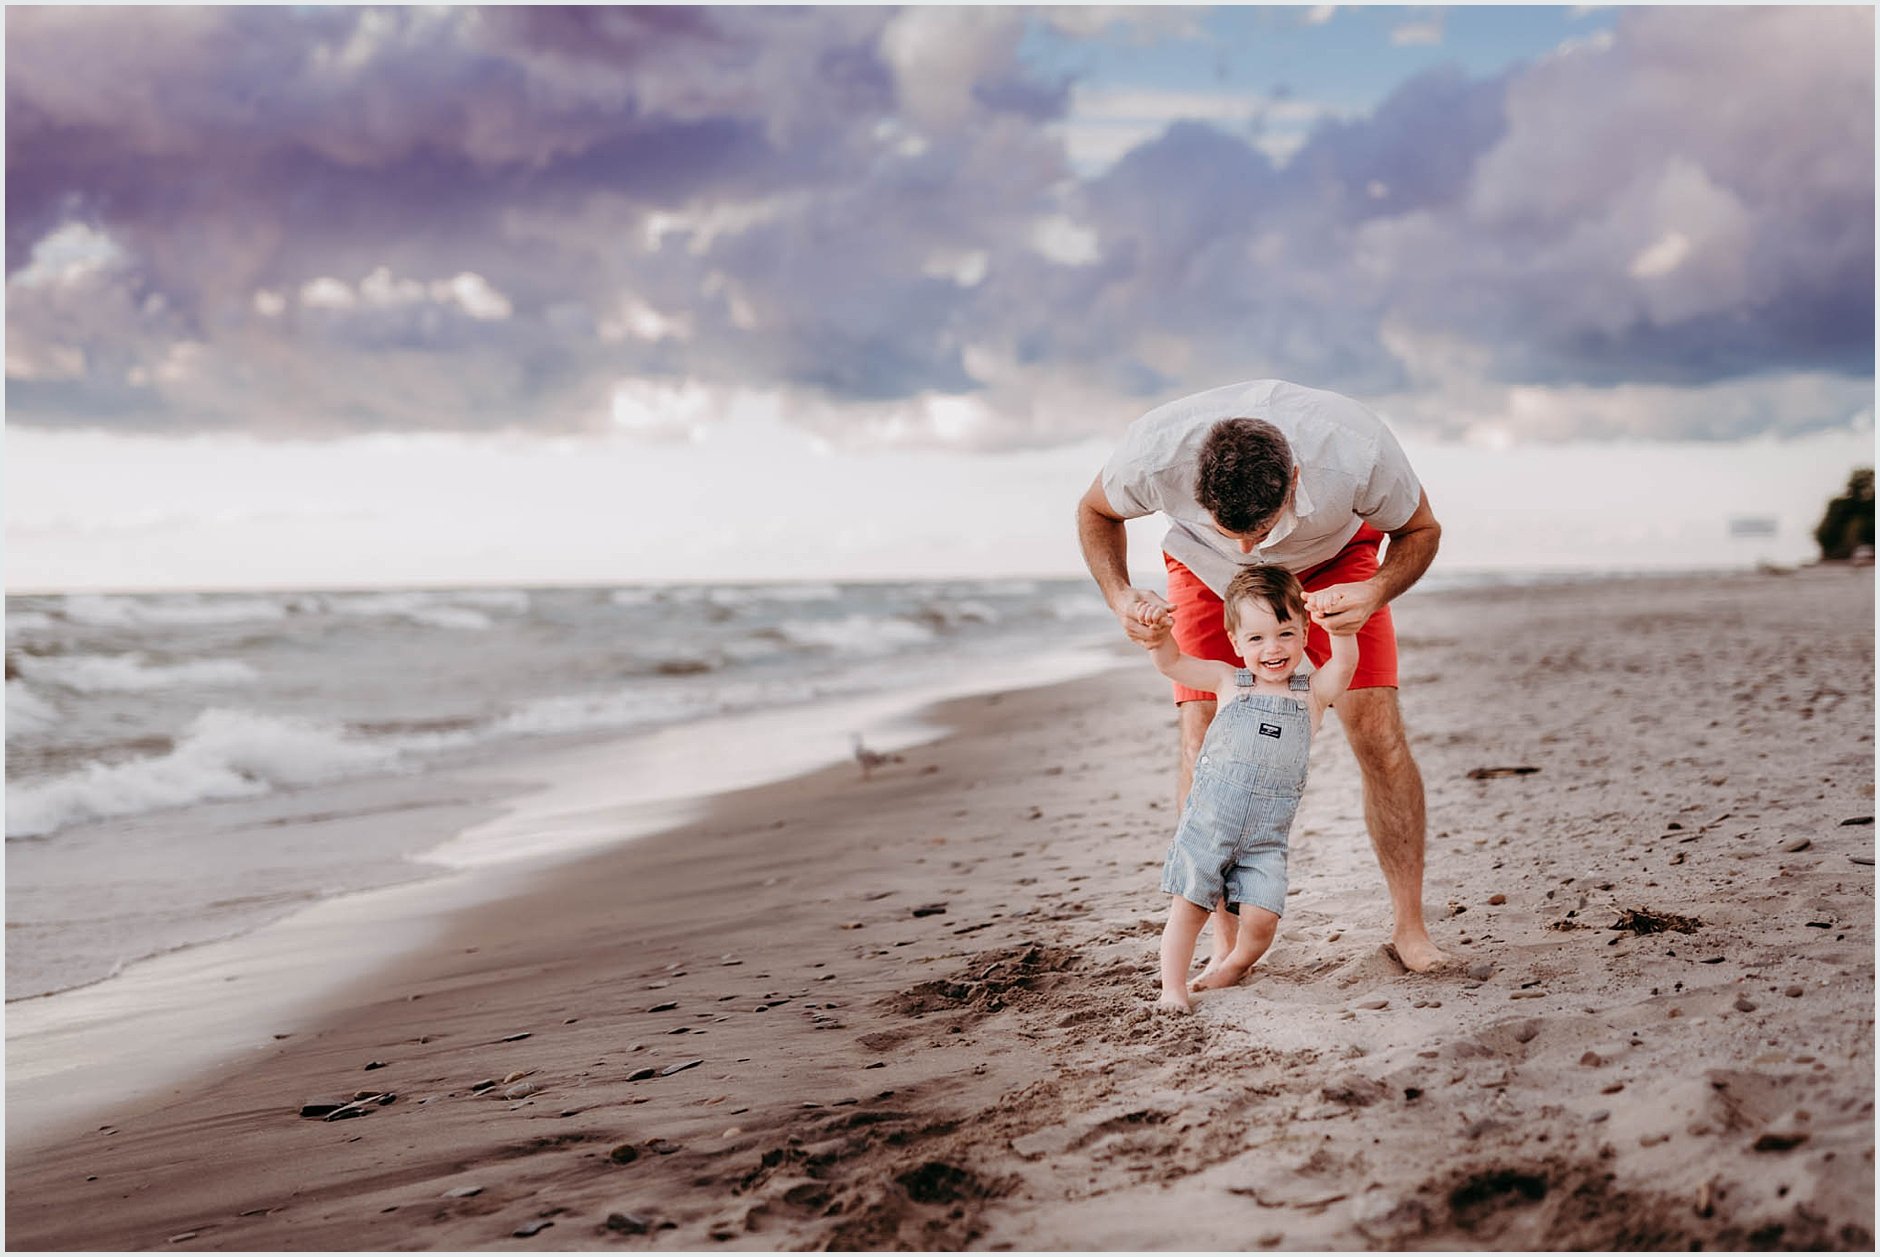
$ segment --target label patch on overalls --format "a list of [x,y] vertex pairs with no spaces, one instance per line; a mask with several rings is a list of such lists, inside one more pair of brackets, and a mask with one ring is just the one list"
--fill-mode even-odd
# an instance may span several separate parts
[[1258,730],[1260,735],[1277,739],[1282,736],[1282,730],[1279,726],[1265,723],[1261,723]]

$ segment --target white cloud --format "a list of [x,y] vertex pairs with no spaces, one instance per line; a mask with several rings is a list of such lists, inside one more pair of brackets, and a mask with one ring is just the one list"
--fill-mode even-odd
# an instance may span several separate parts
[[596,331],[604,343],[616,343],[631,337],[647,342],[657,342],[668,338],[682,340],[690,338],[693,330],[692,317],[685,313],[670,317],[636,296],[630,295],[621,299],[615,316],[601,321]]
[[1017,9],[933,6],[906,8],[894,16],[880,37],[880,53],[896,72],[898,96],[906,116],[924,130],[941,133],[953,131],[975,112],[974,89],[983,80],[1011,66],[1017,36],[1025,16]]
[[454,302],[473,318],[480,320],[499,320],[509,318],[512,312],[511,301],[481,276],[472,272],[464,272],[449,280],[435,282],[429,287],[432,299],[441,303]]
[[128,260],[125,251],[109,234],[77,220],[64,224],[34,243],[28,264],[8,279],[8,286],[18,285],[30,287],[79,281],[99,271],[119,265]]
[[1033,225],[1030,236],[1031,246],[1048,259],[1061,265],[1077,266],[1096,261],[1101,255],[1098,235],[1094,229],[1078,223],[1067,215],[1057,214],[1038,219]]
[[922,273],[933,277],[947,279],[962,288],[973,288],[985,280],[990,264],[990,254],[982,249],[968,250],[946,250],[931,254],[922,266]]
[[1444,39],[1444,22],[1440,15],[1426,20],[1409,22],[1392,29],[1390,39],[1393,46],[1429,46],[1440,45]]
[[[425,283],[410,277],[397,277],[388,266],[379,266],[362,279],[356,289],[339,279],[327,276],[310,281],[300,289],[300,303],[311,308],[349,310],[361,307],[392,309],[425,303],[454,306],[477,321],[506,320],[513,313],[510,301],[479,274],[465,271],[452,278]],[[263,298],[257,294],[257,309]]]
[[1134,87],[1094,87],[1080,84],[1073,89],[1067,117],[1052,128],[1062,139],[1073,166],[1086,176],[1102,172],[1138,145],[1151,141],[1177,121],[1207,122],[1242,136],[1281,166],[1307,142],[1312,128],[1322,119],[1345,116],[1346,110],[1298,98],[1276,98],[1244,91],[1183,91]]
[[1655,278],[1676,270],[1690,254],[1691,240],[1681,232],[1673,230],[1667,232],[1633,259],[1628,272],[1635,279]]
[[307,307],[341,310],[352,308],[356,303],[356,297],[351,287],[335,277],[319,277],[303,285],[300,291],[300,302]]

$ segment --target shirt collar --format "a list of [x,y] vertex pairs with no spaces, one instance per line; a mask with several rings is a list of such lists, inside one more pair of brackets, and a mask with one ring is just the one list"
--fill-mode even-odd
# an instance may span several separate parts
[[1296,530],[1300,518],[1311,513],[1313,508],[1302,477],[1295,487],[1290,506],[1283,510],[1278,521],[1265,539],[1257,544],[1256,549],[1266,550],[1284,540]]

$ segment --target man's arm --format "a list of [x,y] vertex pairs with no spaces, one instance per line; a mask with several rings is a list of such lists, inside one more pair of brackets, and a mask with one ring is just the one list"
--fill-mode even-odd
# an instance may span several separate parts
[[1378,571],[1370,581],[1380,589],[1380,605],[1389,602],[1411,587],[1426,571],[1437,554],[1442,527],[1433,514],[1425,491],[1413,515],[1402,527],[1389,533],[1390,543]]
[[1331,586],[1306,596],[1308,608],[1318,616],[1329,634],[1355,634],[1374,613],[1413,585],[1429,567],[1439,547],[1441,530],[1424,491],[1414,513],[1403,525],[1389,533],[1390,543],[1377,573],[1365,581]]
[[1152,592],[1130,586],[1127,563],[1127,535],[1123,519],[1110,505],[1099,474],[1077,505],[1078,540],[1087,566],[1106,601],[1131,639],[1146,646],[1153,643],[1155,631],[1151,624],[1159,610],[1167,610],[1166,600]]

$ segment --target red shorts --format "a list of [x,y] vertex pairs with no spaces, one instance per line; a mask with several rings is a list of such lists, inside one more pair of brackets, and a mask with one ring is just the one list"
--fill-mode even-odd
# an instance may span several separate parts
[[[1168,573],[1168,599],[1173,608],[1175,641],[1183,652],[1191,656],[1243,666],[1243,662],[1233,647],[1224,625],[1222,601],[1181,562],[1165,554]],[[1397,642],[1388,605],[1371,616],[1357,635],[1361,654],[1349,689],[1398,686]],[[1340,553],[1324,563],[1298,573],[1303,588],[1310,593],[1332,585],[1366,580],[1378,571],[1378,547],[1385,535],[1368,525],[1363,525]],[[1315,667],[1323,664],[1331,651],[1326,633],[1315,625],[1308,626],[1307,655]],[[1214,701],[1215,695],[1176,684],[1174,702]]]

